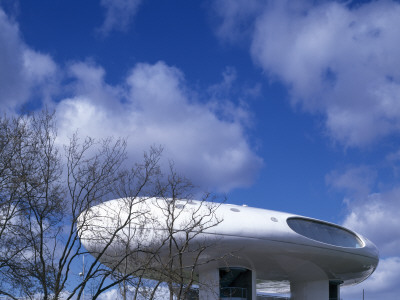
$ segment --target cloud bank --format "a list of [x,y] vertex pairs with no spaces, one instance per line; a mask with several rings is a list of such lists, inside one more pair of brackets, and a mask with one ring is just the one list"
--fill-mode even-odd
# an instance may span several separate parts
[[224,121],[206,105],[200,103],[186,85],[181,71],[162,62],[154,64],[139,63],[135,66],[121,86],[111,86],[104,82],[104,71],[101,67],[80,63],[70,66],[71,72],[75,78],[75,97],[62,100],[58,105],[57,111],[60,136],[64,138],[71,136],[74,128],[78,128],[81,134],[95,137],[116,136],[128,137],[128,153],[137,158],[152,145],[159,144],[165,147],[165,156],[174,160],[178,169],[190,178],[196,178],[195,182],[205,187],[216,188],[224,192],[236,187],[250,185],[263,161],[252,151],[246,139],[243,125],[236,121]]
[[[396,298],[400,290],[398,283],[400,279],[399,268],[400,270],[400,233],[398,229],[400,228],[400,220],[398,216],[400,209],[400,186],[395,185],[389,188],[378,188],[376,172],[383,170],[370,166],[363,166],[359,167],[350,167],[341,172],[335,171],[327,176],[327,182],[331,187],[345,193],[344,202],[347,208],[347,213],[343,221],[343,226],[350,228],[360,234],[365,236],[376,244],[379,250],[381,259],[377,269],[367,281],[355,286],[342,289],[342,295],[347,299],[358,299],[362,294],[362,290],[365,290],[367,299],[387,299]],[[378,193],[373,191],[378,189]]]
[[400,60],[398,54],[400,18],[400,4],[392,1],[376,1],[350,8],[343,3],[322,1],[319,5],[313,6],[308,1],[272,1],[265,3],[254,1],[247,8],[237,3],[233,4],[229,1],[219,1],[215,7],[222,18],[217,34],[230,40],[241,27],[247,32],[250,40],[250,53],[256,65],[260,66],[270,79],[283,81],[290,88],[292,103],[310,113],[324,115],[327,132],[332,139],[346,146],[357,147],[369,144],[381,138],[400,131]]
[[[385,138],[391,138],[400,133],[400,59],[398,48],[400,41],[400,6],[398,2],[382,0],[355,5],[351,2],[327,1],[249,1],[236,1],[223,0],[214,2],[214,9],[221,22],[216,29],[217,36],[228,42],[246,44],[255,65],[259,67],[270,81],[279,81],[289,88],[292,107],[313,115],[322,116],[326,134],[330,139],[346,148],[351,147],[363,150],[367,146],[376,145]],[[389,179],[395,183],[390,188],[377,182],[378,173],[390,174],[391,170],[376,170],[376,166],[359,165],[341,172],[335,171],[327,176],[327,182],[332,189],[344,192],[347,210],[343,224],[363,234],[376,243],[381,252],[382,260],[377,270],[366,283],[341,290],[345,299],[359,299],[364,288],[368,299],[395,299],[399,293],[400,246],[399,219],[397,213],[400,209],[400,187],[396,182],[399,176]],[[393,161],[384,163],[397,170],[399,165]],[[398,153],[391,155],[392,160],[398,160]]]
[[70,62],[65,66],[60,66],[48,55],[35,51],[25,44],[20,35],[18,25],[10,20],[0,8],[0,44],[6,45],[0,49],[0,96],[2,100],[0,106],[3,111],[15,112],[34,100],[40,99],[41,103],[55,108],[57,113],[58,137],[60,144],[68,142],[69,137],[78,129],[81,136],[90,136],[96,138],[103,138],[111,136],[127,138],[130,163],[141,160],[144,152],[154,145],[164,146],[164,158],[174,160],[177,171],[193,180],[199,187],[226,192],[235,188],[247,186],[251,184],[263,163],[262,159],[253,151],[248,140],[245,109],[224,98],[218,106],[214,105],[218,100],[215,85],[211,92],[202,92],[191,90],[185,80],[184,74],[178,69],[163,62],[153,64],[139,63],[132,67],[127,77],[121,82],[111,86],[105,80],[106,70],[93,62],[82,61]]
[[21,39],[18,24],[9,19],[7,15],[0,9],[0,46],[0,84],[0,108],[4,111],[11,111],[30,101],[35,97],[40,97],[44,100],[48,99],[55,90],[57,82],[57,66],[49,55],[40,53],[29,48]]
[[384,299],[394,299],[398,296],[399,290],[398,284],[400,277],[398,270],[400,269],[400,257],[389,257],[391,258],[381,259],[379,265],[377,269],[371,276],[368,280],[354,286],[345,287],[341,289],[341,298],[351,300],[362,299],[363,291],[364,289],[365,299],[377,300]]

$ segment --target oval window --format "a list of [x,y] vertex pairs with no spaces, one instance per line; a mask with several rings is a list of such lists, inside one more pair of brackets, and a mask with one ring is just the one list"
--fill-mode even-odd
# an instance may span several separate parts
[[328,244],[342,247],[361,248],[363,245],[362,241],[353,233],[341,227],[337,226],[327,223],[307,219],[299,218],[287,218],[287,223],[292,230],[299,234],[311,239]]

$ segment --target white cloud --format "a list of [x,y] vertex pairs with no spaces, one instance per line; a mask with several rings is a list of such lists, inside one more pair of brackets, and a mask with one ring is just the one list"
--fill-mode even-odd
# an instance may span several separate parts
[[[301,106],[306,111],[323,114],[326,120],[326,128],[332,138],[347,146],[361,146],[400,130],[400,102],[398,97],[400,90],[400,57],[398,51],[400,40],[397,30],[400,26],[400,4],[392,1],[375,1],[350,9],[344,3],[330,2],[323,2],[315,6],[306,1],[271,1],[250,15],[255,20],[250,30],[251,46],[251,54],[254,60],[270,77],[279,79],[290,86],[293,104]],[[235,31],[243,21],[243,17],[233,25],[235,13],[246,17],[244,5],[224,3],[230,8],[220,12],[224,17],[219,33],[223,32],[230,39],[229,34]]]
[[342,225],[361,234],[373,242],[379,250],[381,259],[377,269],[369,279],[358,285],[342,289],[342,295],[344,299],[358,299],[362,294],[362,290],[365,289],[366,295],[366,299],[378,300],[383,299],[395,299],[400,291],[398,284],[400,277],[400,259],[399,255],[400,251],[400,220],[398,213],[400,210],[400,186],[396,186],[374,193],[373,190],[378,188],[383,189],[381,185],[376,185],[376,171],[380,171],[367,166],[349,168],[342,173],[338,172],[331,172],[327,177],[327,182],[331,187],[345,192],[346,197],[344,201],[347,208],[346,216]]
[[326,176],[326,182],[334,188],[339,190],[344,191],[348,194],[359,198],[367,196],[369,194],[377,176],[376,171],[369,167],[364,165],[358,167],[348,168],[343,172],[334,171]]
[[374,170],[372,167],[364,166],[349,168],[342,172],[335,171],[330,173],[327,177],[327,184],[331,187],[345,193],[344,203],[347,209],[343,225],[361,234],[369,239],[376,244],[380,252],[383,257],[396,256],[400,251],[400,220],[398,216],[398,211],[400,211],[400,186],[385,188],[382,185],[376,184],[376,173],[381,170]]
[[111,289],[109,290],[104,292],[97,298],[100,300],[115,300],[120,299],[122,298],[120,294],[117,289]]
[[15,103],[20,103],[26,99],[29,90],[26,87],[27,83],[27,79],[23,72],[24,68],[23,54],[24,50],[19,37],[19,30],[17,25],[10,20],[0,8],[0,43],[2,46],[0,49],[0,92],[1,104],[3,108],[10,106]]
[[400,219],[397,214],[400,210],[400,187],[387,192],[381,193],[371,194],[365,199],[348,203],[349,212],[344,222],[344,226],[352,229],[367,237],[377,245],[382,256],[389,256],[398,255],[400,252]]
[[135,15],[142,0],[101,0],[101,4],[106,10],[106,14],[104,22],[100,28],[99,27],[99,32],[103,35],[108,35],[111,31],[116,30],[121,31],[125,31],[129,25]]
[[23,54],[23,59],[25,71],[28,77],[32,78],[33,82],[39,83],[45,80],[49,80],[49,78],[55,74],[57,70],[57,66],[53,61],[48,55],[41,54],[30,49],[26,49]]
[[263,5],[262,1],[244,0],[238,0],[234,1],[226,0],[216,0],[213,4],[214,12],[216,16],[223,19],[223,21],[216,30],[216,34],[220,37],[231,42],[235,42],[244,38],[251,33],[253,26],[251,19],[263,9]]
[[223,191],[249,185],[262,164],[262,160],[252,151],[246,138],[243,124],[236,120],[224,120],[205,104],[200,103],[186,85],[181,71],[162,62],[152,65],[143,63],[135,65],[125,83],[118,86],[110,86],[104,82],[104,70],[97,66],[81,63],[70,66],[70,73],[75,79],[75,96],[60,102],[57,109],[60,141],[64,143],[77,127],[81,134],[96,137],[117,136],[128,137],[128,153],[134,159],[139,159],[150,146],[160,144],[165,147],[164,157],[174,160],[178,170],[203,187],[214,188]]
[[[250,127],[253,125],[253,119],[248,107],[249,100],[258,97],[260,93],[260,86],[257,84],[251,87],[244,87],[240,84],[238,84],[238,73],[234,67],[228,66],[222,73],[222,81],[212,85],[207,89],[207,94],[209,95],[208,106],[210,109],[222,119],[240,123]],[[234,104],[231,100],[232,96],[238,99],[238,105]]]
[[31,97],[36,95],[47,100],[56,90],[57,82],[57,67],[50,56],[34,51],[24,44],[20,37],[18,25],[9,19],[4,12],[0,9],[0,46],[0,77],[0,107],[4,110],[12,110],[17,108],[31,99]]
[[355,300],[362,299],[363,291],[364,289],[365,299],[371,300],[394,299],[398,298],[400,291],[400,287],[398,283],[400,282],[400,275],[399,271],[400,267],[400,257],[395,257],[390,257],[385,259],[381,259],[377,269],[371,276],[369,279],[355,286],[345,287],[341,289],[341,297],[346,300]]
[[229,92],[232,88],[232,86],[235,82],[237,78],[237,72],[235,68],[233,67],[226,67],[226,68],[222,74],[223,79],[220,83],[213,85],[209,88],[209,92],[210,90],[211,94],[216,94],[217,98],[220,94],[224,95]]
[[[129,139],[128,153],[133,161],[141,159],[144,151],[153,145],[161,145],[165,147],[164,157],[175,161],[178,170],[204,188],[211,188],[223,191],[250,185],[262,164],[262,159],[253,152],[247,139],[244,124],[248,114],[245,107],[235,105],[228,99],[230,91],[225,91],[223,100],[216,109],[214,103],[218,102],[218,97],[214,95],[204,101],[209,92],[202,92],[198,99],[196,91],[191,91],[186,85],[183,72],[162,62],[152,65],[144,63],[135,65],[125,82],[114,85],[107,84],[104,79],[105,71],[102,67],[90,62],[80,62],[70,63],[65,70],[59,67],[50,56],[33,50],[21,39],[18,25],[7,17],[0,8],[0,44],[5,46],[0,48],[0,106],[3,111],[14,112],[23,105],[39,99],[50,107],[56,107],[59,127],[59,143],[66,143],[74,131],[79,128],[80,133],[98,138],[112,136],[125,137]],[[116,5],[122,9],[126,5],[126,10],[131,12],[140,2],[127,2],[123,5],[119,2],[102,2],[107,6]],[[51,97],[61,88],[71,96],[53,103]],[[223,74],[227,89],[235,78],[235,72],[227,72]],[[60,78],[68,78],[68,85],[61,86]]]

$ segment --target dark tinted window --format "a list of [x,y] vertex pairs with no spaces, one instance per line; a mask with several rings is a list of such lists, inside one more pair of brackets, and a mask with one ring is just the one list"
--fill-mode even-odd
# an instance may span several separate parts
[[337,246],[346,247],[358,248],[362,247],[362,243],[359,238],[349,231],[337,226],[326,223],[305,219],[298,218],[291,218],[287,220],[289,227],[297,233],[304,236],[317,241]]

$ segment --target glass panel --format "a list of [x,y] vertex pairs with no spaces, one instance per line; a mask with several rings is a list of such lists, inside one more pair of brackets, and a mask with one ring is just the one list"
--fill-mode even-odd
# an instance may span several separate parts
[[220,299],[228,299],[247,300],[252,299],[252,271],[244,268],[238,267],[232,267],[230,268],[223,268],[219,270],[220,284]]
[[355,235],[349,231],[341,227],[322,222],[299,218],[291,218],[287,220],[289,227],[297,233],[304,236],[317,241],[337,246],[345,247],[358,248],[362,247],[362,243],[360,239]]

